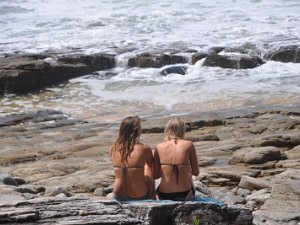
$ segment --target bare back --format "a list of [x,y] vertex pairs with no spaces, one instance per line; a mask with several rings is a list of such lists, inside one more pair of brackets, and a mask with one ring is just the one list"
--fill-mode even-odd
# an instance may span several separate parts
[[131,154],[128,158],[127,162],[125,161],[122,162],[120,152],[117,151],[113,152],[110,150],[113,165],[114,165],[115,180],[114,185],[114,192],[121,196],[140,197],[145,195],[149,190],[149,183],[147,183],[147,176],[149,179],[153,179],[153,158],[152,151],[149,146],[141,144],[135,144],[135,145]]
[[[191,174],[196,176],[199,174],[198,163],[196,155],[195,148],[192,142],[185,140],[180,139],[178,140],[171,139],[157,145],[154,155],[154,171],[156,179],[161,177],[161,182],[159,187],[160,191],[168,193],[175,192],[180,192],[188,190],[191,188]],[[175,174],[174,169],[178,170]]]

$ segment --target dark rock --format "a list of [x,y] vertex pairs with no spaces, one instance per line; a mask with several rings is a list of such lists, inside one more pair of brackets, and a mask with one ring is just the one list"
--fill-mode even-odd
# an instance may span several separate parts
[[[68,116],[62,112],[61,111],[45,109],[46,110],[40,110],[36,112],[31,112],[16,114],[12,114],[4,117],[0,117],[0,127],[5,126],[11,126],[16,125],[21,123],[30,122],[36,123],[37,122],[54,121],[67,120]],[[53,124],[50,125],[53,126]]]
[[37,57],[25,56],[16,54],[18,55],[12,55],[2,59],[0,62],[0,94],[9,93],[27,93],[51,85],[66,81],[72,78],[88,74],[98,70],[111,68],[115,66],[115,60],[113,55],[98,54],[87,56],[82,55],[72,56],[65,56],[57,60],[57,63],[50,64],[46,61],[39,59],[45,56]]
[[192,59],[191,63],[194,64],[198,61],[202,59],[207,57],[208,55],[208,53],[206,52],[200,52],[196,53],[192,55]]
[[244,225],[252,224],[252,212],[246,209],[232,208],[223,205],[221,206],[213,203],[187,202],[174,202],[172,201],[163,203],[155,201],[143,202],[133,202],[130,204],[121,204],[115,201],[106,201],[85,197],[62,198],[64,199],[54,198],[39,198],[31,200],[14,203],[0,204],[0,223],[15,224],[31,224],[35,223],[44,224],[57,224],[57,220],[61,224],[82,224],[86,225],[97,224],[101,225],[108,224],[147,225],[151,225],[164,224],[168,225],[185,224],[195,224],[196,219],[201,220],[201,224],[211,224],[220,225],[227,224],[238,225]]
[[144,53],[128,59],[128,66],[131,67],[150,68],[159,68],[167,65],[183,63],[187,63],[187,59],[183,56],[172,54],[165,54],[155,55],[148,53]]
[[219,67],[223,68],[240,69],[245,69],[254,68],[263,64],[264,62],[259,57],[255,56],[252,57],[248,56],[244,56],[238,55],[240,56],[234,55],[231,56],[227,55],[218,55],[212,54],[214,55],[208,55],[203,64],[204,66]]
[[18,185],[17,183],[10,174],[4,173],[0,173],[0,182],[7,185],[17,186]]
[[58,63],[69,64],[75,64],[75,65],[79,64],[83,64],[88,66],[91,71],[94,71],[107,69],[115,67],[115,60],[114,55],[102,54],[95,54],[91,55],[78,55],[64,56],[58,59]]
[[161,75],[167,75],[172,73],[175,74],[185,75],[187,70],[187,67],[185,66],[169,66],[169,67],[162,69],[160,72]]
[[271,60],[275,61],[286,62],[300,63],[300,47],[298,46],[289,46],[285,47],[281,47],[277,50],[271,54]]
[[212,47],[207,50],[212,54],[217,54],[221,52],[226,48],[224,47],[220,47],[216,46],[218,47]]

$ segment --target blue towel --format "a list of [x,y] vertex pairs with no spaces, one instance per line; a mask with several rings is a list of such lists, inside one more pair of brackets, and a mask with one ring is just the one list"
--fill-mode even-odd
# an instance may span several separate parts
[[[226,204],[216,199],[202,196],[195,196],[192,201],[198,202],[201,203],[208,203],[215,204],[221,206]],[[136,201],[130,201],[122,202],[123,204],[134,203],[146,203],[144,202],[153,203],[173,203],[177,201],[169,200],[138,200]]]
[[195,196],[193,200],[194,201],[204,203],[210,203],[215,204],[221,206],[226,204],[216,199],[202,196]]

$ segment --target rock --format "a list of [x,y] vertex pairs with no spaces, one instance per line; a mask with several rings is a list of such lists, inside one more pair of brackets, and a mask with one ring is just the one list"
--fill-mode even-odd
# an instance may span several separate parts
[[260,208],[265,202],[267,200],[271,197],[271,190],[269,189],[262,189],[257,191],[247,196],[246,199],[247,202],[245,206],[253,210],[255,209],[256,210]]
[[219,67],[223,68],[238,69],[245,69],[254,68],[263,64],[263,60],[256,56],[250,57],[251,56],[246,56],[238,55],[240,56],[234,55],[218,55],[214,54],[212,55],[208,55],[203,64],[203,66]]
[[150,67],[155,68],[159,68],[167,65],[176,64],[180,64],[187,63],[187,59],[183,56],[172,54],[168,55],[168,54],[155,55],[147,53],[144,53],[131,58],[128,61],[128,66],[131,67],[149,68]]
[[241,189],[242,188],[250,190],[258,190],[268,188],[270,187],[270,185],[267,181],[257,178],[255,178],[247,176],[242,176],[242,177],[238,185]]
[[232,157],[229,161],[229,164],[245,163],[248,164],[261,164],[265,163],[269,161],[281,160],[282,158],[281,150],[275,147],[269,146],[268,147],[248,148],[241,149],[235,152],[234,152]]
[[276,225],[283,224],[299,224],[300,193],[300,170],[292,170],[290,169],[276,176],[275,184],[272,186],[271,195],[265,202],[258,211],[254,212],[254,224],[267,224],[264,222],[268,221],[268,224]]
[[67,190],[65,189],[67,188],[61,187],[52,187],[50,188],[46,188],[45,195],[46,196],[57,196],[61,194],[65,195],[63,196],[69,197],[73,195]]
[[300,145],[299,145],[295,147],[290,150],[285,152],[285,155],[286,153],[288,159],[300,159]]
[[0,173],[0,182],[4,184],[9,185],[18,186],[17,182],[16,182],[10,174],[4,173]]
[[160,72],[160,74],[165,76],[169,74],[176,74],[185,75],[187,70],[187,67],[185,66],[168,66],[167,68],[163,68]]
[[58,58],[57,62],[63,64],[70,64],[74,65],[81,64],[87,65],[89,69],[91,72],[96,71],[103,70],[115,67],[115,60],[114,55],[104,54],[81,55],[80,55],[72,55],[68,56],[68,55]]
[[176,225],[183,224],[193,224],[193,220],[197,219],[201,220],[201,224],[208,224],[221,225],[225,224],[238,225],[251,225],[253,218],[250,210],[238,208],[232,208],[225,205],[220,206],[216,204],[203,202],[171,202],[160,203],[156,201],[140,202],[136,201],[128,204],[121,204],[115,201],[104,200],[99,200],[81,196],[83,197],[59,198],[42,198],[14,203],[0,204],[0,223],[13,224],[31,224],[35,223],[46,224],[94,224],[110,224],[141,225],[172,224]]
[[199,52],[194,54],[193,53],[191,63],[194,65],[196,62],[202,59],[207,57],[209,53],[207,52]]
[[285,147],[292,148],[295,146],[300,145],[300,136],[298,135],[287,135],[273,134],[275,135],[270,135],[262,137],[259,137],[251,141],[251,145],[258,147],[259,146],[266,146]]
[[[246,197],[252,193],[250,190],[242,188],[238,188],[237,192],[236,193],[237,195],[242,197]],[[246,199],[247,201],[247,198]]]
[[29,92],[73,78],[91,73],[96,70],[107,69],[111,68],[115,66],[115,60],[113,55],[98,54],[87,56],[82,55],[78,56],[65,56],[57,60],[57,63],[50,63],[35,57],[33,57],[24,55],[14,54],[0,60],[0,95],[6,93],[15,93],[20,94]]
[[298,46],[287,46],[285,47],[281,47],[277,50],[275,52],[271,53],[271,60],[275,61],[286,62],[300,63],[300,47]]
[[186,139],[192,141],[192,142],[207,141],[220,141],[219,137],[217,135],[213,134],[205,134],[201,135],[194,136],[190,135],[187,135]]
[[22,185],[26,184],[26,182],[23,178],[19,177],[14,177],[12,178],[16,181],[17,185]]
[[209,52],[212,54],[217,54],[221,52],[226,48],[222,46],[215,46],[217,47],[212,47],[208,49],[208,53]]
[[105,196],[106,194],[105,190],[103,189],[105,188],[97,188],[96,190],[95,188],[94,195],[97,196]]

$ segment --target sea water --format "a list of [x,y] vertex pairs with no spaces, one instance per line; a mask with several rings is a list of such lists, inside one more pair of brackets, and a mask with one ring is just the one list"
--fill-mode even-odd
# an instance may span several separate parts
[[212,47],[236,47],[245,45],[254,46],[254,50],[261,56],[282,46],[300,45],[300,0],[274,0],[270,1],[258,0],[187,0],[183,1],[151,0],[146,1],[132,0],[71,0],[0,0],[0,56],[12,52],[31,53],[55,52],[65,54],[80,53],[84,54],[101,53],[112,53],[117,55],[117,67],[111,70],[101,71],[71,80],[62,84],[46,88],[39,92],[21,96],[7,95],[0,97],[0,116],[12,113],[48,108],[60,110],[79,118],[97,118],[101,120],[112,120],[129,115],[148,116],[182,114],[229,108],[256,107],[260,105],[275,105],[300,106],[300,64],[269,61],[255,69],[237,70],[208,67],[202,67],[203,60],[193,65],[188,64],[187,76],[172,74],[165,76],[159,75],[160,68],[126,68],[126,61],[129,57],[146,52],[177,52],[186,54],[192,51],[204,51]]

